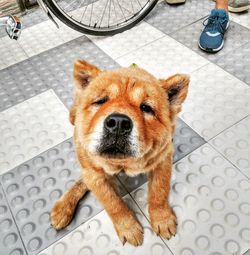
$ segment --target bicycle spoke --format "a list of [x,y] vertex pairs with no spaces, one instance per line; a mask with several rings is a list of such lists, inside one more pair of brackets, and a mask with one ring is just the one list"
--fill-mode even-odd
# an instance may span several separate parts
[[102,21],[107,7],[108,1],[109,0],[107,0],[105,6],[104,11],[103,11],[100,23],[99,27],[101,27]]
[[89,27],[91,24],[92,17],[93,9],[93,4],[92,2],[91,9],[90,18]]

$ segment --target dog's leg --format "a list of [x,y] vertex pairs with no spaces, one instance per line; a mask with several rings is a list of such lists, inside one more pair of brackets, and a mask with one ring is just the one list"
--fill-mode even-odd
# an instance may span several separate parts
[[148,207],[150,218],[151,225],[155,233],[167,239],[171,238],[171,236],[176,234],[176,228],[177,222],[176,217],[174,213],[168,203],[168,199],[170,190],[170,185],[172,162],[172,155],[170,154],[167,158],[165,162],[161,164],[158,168],[151,172],[149,176],[149,190],[148,199],[149,207]]
[[53,208],[51,212],[51,223],[54,228],[59,230],[67,226],[70,222],[71,221],[75,211],[77,205],[79,201],[85,194],[88,190],[86,185],[85,184],[82,180],[79,180],[57,201]]
[[101,171],[92,171],[88,169],[84,174],[84,179],[86,184],[103,206],[106,211],[110,217],[113,223],[118,236],[123,244],[127,242],[135,246],[141,245],[143,241],[143,228],[137,220],[134,214],[127,206],[120,196],[117,193],[109,176]]

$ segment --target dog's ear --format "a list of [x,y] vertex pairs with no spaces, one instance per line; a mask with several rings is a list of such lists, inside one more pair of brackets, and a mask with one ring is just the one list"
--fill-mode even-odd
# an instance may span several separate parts
[[177,74],[170,77],[166,80],[161,80],[162,87],[165,89],[170,106],[171,113],[172,112],[176,114],[181,111],[181,106],[185,99],[187,95],[190,78],[188,75],[184,74]]
[[95,66],[83,60],[77,60],[74,64],[73,74],[76,87],[79,89],[84,89],[90,82],[90,81],[101,73],[101,70],[100,70]]

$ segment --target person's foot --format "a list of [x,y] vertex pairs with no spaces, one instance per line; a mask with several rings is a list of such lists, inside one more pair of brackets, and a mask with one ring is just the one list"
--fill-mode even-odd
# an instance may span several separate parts
[[228,5],[228,10],[231,12],[242,12],[246,11],[250,9],[250,0],[229,0],[228,4],[229,6]]
[[178,4],[183,3],[187,0],[167,0],[165,1],[169,4]]
[[207,22],[204,29],[201,34],[199,40],[199,47],[203,50],[209,52],[216,52],[222,49],[222,48],[224,44],[224,35],[229,25],[229,17],[226,11],[222,9],[213,9],[211,12],[210,16],[208,17]]

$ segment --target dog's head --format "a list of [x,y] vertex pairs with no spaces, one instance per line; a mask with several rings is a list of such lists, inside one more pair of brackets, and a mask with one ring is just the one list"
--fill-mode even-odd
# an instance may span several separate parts
[[120,162],[124,160],[141,158],[152,150],[156,151],[159,150],[171,142],[175,126],[175,119],[176,115],[181,109],[181,105],[186,97],[189,83],[189,78],[187,75],[177,74],[165,80],[159,80],[144,70],[135,66],[111,71],[101,71],[96,67],[82,60],[78,60],[74,66],[74,78],[76,87],[74,103],[70,113],[70,121],[74,124],[77,138],[82,147],[90,154],[115,161]]

